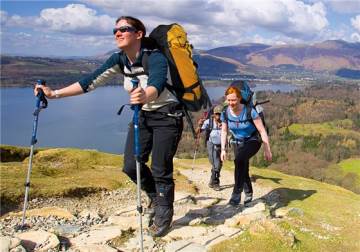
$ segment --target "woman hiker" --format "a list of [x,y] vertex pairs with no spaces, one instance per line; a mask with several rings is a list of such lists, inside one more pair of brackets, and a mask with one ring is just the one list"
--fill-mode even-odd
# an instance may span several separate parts
[[[117,19],[113,31],[114,37],[118,47],[123,51],[114,53],[105,63],[91,74],[77,82],[61,89],[53,90],[47,86],[36,85],[35,92],[40,87],[49,99],[78,95],[88,92],[106,83],[114,75],[124,73],[130,74],[143,73],[137,76],[140,85],[134,89],[131,82],[131,77],[124,76],[124,88],[129,92],[131,104],[143,104],[139,116],[141,179],[141,186],[150,199],[149,211],[151,220],[149,231],[155,237],[163,236],[169,231],[173,215],[174,190],[173,171],[173,160],[183,129],[182,113],[177,99],[165,86],[167,82],[168,66],[167,59],[159,51],[152,52],[148,57],[148,73],[144,73],[142,62],[143,55],[147,52],[142,43],[146,33],[145,25],[136,18],[129,16],[122,16]],[[130,123],[125,147],[123,171],[136,183],[136,162],[134,156],[134,125]],[[146,164],[149,158],[151,152],[151,170]],[[121,70],[120,66],[125,66]]]
[[266,160],[271,161],[272,155],[270,148],[269,139],[267,133],[260,117],[255,108],[251,108],[251,116],[252,122],[247,120],[247,107],[243,104],[241,102],[242,97],[239,89],[234,86],[229,86],[225,92],[225,95],[228,106],[226,110],[222,114],[221,118],[222,122],[221,143],[221,159],[223,162],[226,158],[226,144],[228,131],[230,130],[234,138],[233,143],[235,160],[234,161],[235,166],[234,175],[235,182],[229,204],[233,206],[239,206],[241,199],[241,194],[244,188],[245,190],[245,194],[244,205],[252,201],[253,191],[249,175],[249,159],[259,151],[262,142],[264,145],[264,155]]

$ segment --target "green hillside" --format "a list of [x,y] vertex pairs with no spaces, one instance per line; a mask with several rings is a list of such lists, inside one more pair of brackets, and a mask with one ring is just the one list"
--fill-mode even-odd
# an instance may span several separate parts
[[[266,200],[266,206],[270,213],[270,217],[263,223],[254,222],[244,229],[240,236],[220,243],[212,247],[212,251],[360,251],[360,195],[354,193],[340,187],[301,177],[287,175],[274,170],[251,167],[250,173],[253,180],[255,188],[270,188],[270,192],[261,197]],[[32,185],[31,192],[32,197],[70,196],[68,197],[80,196],[102,190],[109,190],[121,187],[129,187],[134,188],[134,186],[120,170],[123,160],[122,156],[108,154],[90,150],[66,149],[39,149],[34,158],[34,165],[31,180]],[[24,191],[24,181],[29,159],[1,163],[1,202],[2,208],[9,203],[20,204]],[[196,190],[186,178],[175,171],[176,190],[189,190],[195,194]],[[176,169],[192,168],[192,160],[174,159]],[[196,167],[208,166],[208,160],[204,158],[196,161]],[[225,161],[224,169],[233,170],[233,165],[232,161]],[[287,236],[282,235],[291,233],[294,241],[289,245]],[[277,217],[280,210],[289,212],[281,217]],[[7,146],[1,146],[2,152],[13,147]],[[355,162],[345,163],[341,164],[350,167]],[[279,195],[274,199],[272,195]],[[19,148],[14,150],[26,150]]]
[[[35,154],[33,160],[33,165],[30,179],[31,185],[30,193],[32,198],[61,196],[68,197],[79,197],[98,192],[102,190],[111,190],[122,187],[130,187],[136,190],[133,184],[121,170],[123,163],[123,156],[99,152],[92,150],[88,150],[56,148],[57,149],[38,149]],[[24,197],[24,184],[28,168],[28,158],[29,148],[16,147],[1,145],[1,152],[2,159],[13,160],[10,162],[1,162],[0,170],[1,176],[0,190],[1,204],[1,213],[18,206]],[[190,191],[195,189],[187,185],[187,180],[178,173],[175,173],[176,181],[179,187]]]
[[304,124],[300,124],[296,123],[289,126],[290,133],[303,136],[316,135],[328,136],[331,135],[339,135],[348,137],[353,138],[360,139],[360,133],[351,129],[353,128],[353,122],[348,119],[343,120],[338,120],[330,122],[320,123]]
[[241,236],[230,241],[227,241],[216,246],[213,251],[311,251],[360,251],[360,196],[343,188],[300,177],[287,175],[276,171],[264,169],[251,168],[252,177],[256,179],[256,184],[273,187],[273,191],[280,193],[280,201],[271,208],[273,212],[280,208],[295,209],[301,209],[286,218],[279,219],[277,225],[284,229],[293,233],[296,239],[294,246],[290,248],[278,237],[276,233],[268,232],[252,235],[250,231],[246,230]]
[[348,159],[341,161],[338,165],[346,172],[351,172],[359,175],[360,177],[360,158],[350,158],[352,159]]

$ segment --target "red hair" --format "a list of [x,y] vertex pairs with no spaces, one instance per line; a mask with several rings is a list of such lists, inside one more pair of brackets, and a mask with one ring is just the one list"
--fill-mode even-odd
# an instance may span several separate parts
[[225,92],[225,96],[230,95],[228,94],[233,94],[235,93],[237,97],[241,100],[241,96],[240,92],[237,88],[233,86],[229,86],[226,90]]

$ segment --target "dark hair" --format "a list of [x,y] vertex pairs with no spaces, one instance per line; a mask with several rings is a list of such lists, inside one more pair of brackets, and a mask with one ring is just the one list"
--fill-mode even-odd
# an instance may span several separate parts
[[133,27],[138,31],[142,31],[143,33],[143,38],[145,37],[146,33],[146,29],[143,23],[138,19],[131,16],[122,16],[118,18],[115,23],[116,24],[121,20],[125,20]]

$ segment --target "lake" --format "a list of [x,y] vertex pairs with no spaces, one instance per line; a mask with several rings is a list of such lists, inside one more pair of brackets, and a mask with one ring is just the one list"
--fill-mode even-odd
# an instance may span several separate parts
[[[120,117],[116,114],[121,105],[128,102],[128,95],[122,87],[117,87],[112,86],[99,88],[92,92],[82,95],[74,97],[69,97],[57,100],[49,100],[48,108],[42,110],[39,116],[37,138],[38,140],[37,147],[72,147],[86,149],[95,149],[106,152],[113,153],[123,153],[128,124],[132,119],[132,111],[126,107]],[[1,144],[5,144],[23,146],[30,146],[34,116],[32,114],[35,107],[35,99],[32,88],[0,88],[1,96]],[[267,90],[289,92],[300,88],[292,85],[280,84],[266,84],[264,85],[258,85],[252,89],[256,91]],[[223,95],[226,87],[223,86],[219,87],[207,87],[209,95],[212,100],[217,100]]]

